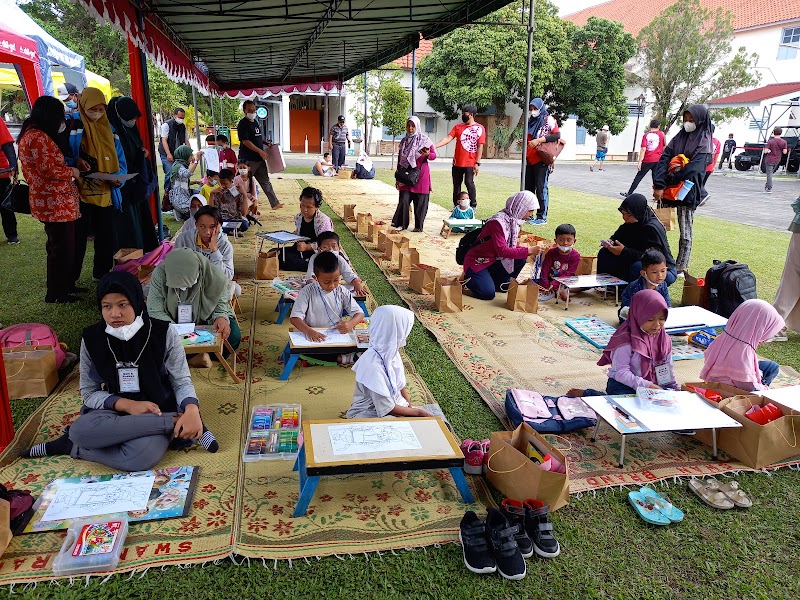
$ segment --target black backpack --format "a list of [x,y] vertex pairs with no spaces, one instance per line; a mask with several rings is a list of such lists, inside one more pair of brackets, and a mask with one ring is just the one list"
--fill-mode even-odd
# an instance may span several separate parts
[[712,268],[707,271],[705,280],[703,306],[709,310],[728,319],[737,307],[745,301],[757,298],[756,287],[756,278],[747,265],[730,260],[724,262],[715,260]]
[[465,260],[466,255],[470,249],[483,243],[489,240],[491,236],[480,237],[482,229],[474,229],[463,236],[460,241],[456,250],[455,256],[457,264],[463,265]]

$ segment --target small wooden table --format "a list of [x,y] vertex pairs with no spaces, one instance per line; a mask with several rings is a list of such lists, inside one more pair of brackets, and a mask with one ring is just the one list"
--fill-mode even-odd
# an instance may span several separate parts
[[[291,312],[295,299],[292,295],[295,292],[283,292],[276,306],[275,311],[279,313],[276,324],[282,324],[285,319]],[[362,310],[365,317],[369,317],[370,315],[366,305],[366,295],[361,295],[361,296],[353,294],[354,299]]]
[[[315,355],[346,354],[357,352],[366,348],[360,348],[357,344],[355,332],[350,332],[349,337],[351,341],[346,344],[336,344],[316,343],[309,341],[302,343],[293,341],[291,337],[287,343],[282,355],[284,362],[284,368],[278,380],[284,381],[288,379],[291,372],[301,355],[305,355],[313,358]],[[331,330],[331,327],[318,327],[314,329],[326,334]],[[294,332],[294,328],[290,328],[290,333]]]
[[[570,292],[573,288],[579,290],[589,288],[600,287],[604,287],[604,300],[608,286],[614,287],[615,295],[615,301],[614,306],[617,306],[619,302],[619,286],[627,285],[628,282],[608,274],[598,274],[594,275],[581,275],[569,277],[557,277],[553,279],[558,282],[567,289],[567,294],[564,311],[569,309]],[[555,303],[558,304],[558,295],[556,292]]]
[[388,417],[387,418],[308,421],[303,422],[303,441],[293,469],[299,472],[300,495],[293,514],[295,518],[305,515],[322,476],[341,475],[393,471],[433,469],[448,469],[464,503],[470,504],[475,501],[462,470],[464,458],[456,439],[440,417],[413,418],[407,419]]
[[[218,332],[214,331],[210,326],[197,326],[194,330],[201,331],[206,331],[212,334],[214,338],[211,342],[198,344],[182,345],[187,356],[203,353],[207,353],[214,354],[235,383],[240,383],[241,381],[236,374],[236,353],[227,340],[223,340]],[[232,358],[233,366],[223,357],[223,348],[227,349]]]
[[460,219],[448,218],[443,220],[443,224],[439,234],[447,239],[454,228],[459,228],[464,230],[463,233],[482,227],[484,222],[479,219]]
[[257,257],[263,248],[264,241],[270,241],[276,244],[278,248],[283,254],[283,258],[285,261],[285,247],[290,246],[300,241],[308,242],[310,238],[298,235],[284,230],[268,232],[258,232],[256,235],[260,240],[259,250],[256,254]]

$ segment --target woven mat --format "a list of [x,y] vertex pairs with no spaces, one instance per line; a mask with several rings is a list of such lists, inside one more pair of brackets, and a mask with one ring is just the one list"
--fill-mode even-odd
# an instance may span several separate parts
[[[604,389],[607,379],[603,369],[596,365],[600,351],[566,327],[566,318],[596,316],[612,323],[617,322],[613,296],[604,299],[602,293],[593,291],[574,294],[567,311],[552,301],[540,305],[538,314],[516,313],[505,308],[506,294],[499,294],[490,302],[463,296],[463,312],[446,314],[435,311],[432,295],[419,295],[408,287],[408,280],[399,275],[397,264],[386,261],[371,243],[359,235],[358,239],[423,325],[435,335],[441,346],[499,419],[510,426],[503,407],[506,390],[511,387],[534,390],[550,395],[560,395],[571,387]],[[564,451],[570,462],[571,492],[576,493],[609,486],[655,480],[676,476],[718,473],[748,468],[735,461],[711,461],[708,449],[692,439],[670,433],[628,436],[625,469],[616,468],[620,438],[609,428],[601,425],[598,441],[590,442],[588,433],[551,437],[551,441]],[[397,190],[380,181],[338,180],[334,178],[319,183],[328,204],[341,216],[344,203],[356,203],[356,212],[370,212],[376,220],[390,221],[397,204]],[[461,267],[455,263],[455,249],[461,236],[454,234],[445,239],[438,235],[442,222],[450,213],[432,202],[426,216],[426,233],[406,233],[420,254],[420,262],[438,267],[443,275],[461,275]],[[698,381],[703,360],[685,360],[674,363],[678,381]],[[800,376],[792,369],[784,367],[773,385],[777,387],[800,383]],[[549,235],[550,230],[536,229],[539,235]],[[527,266],[520,277],[531,276]]]

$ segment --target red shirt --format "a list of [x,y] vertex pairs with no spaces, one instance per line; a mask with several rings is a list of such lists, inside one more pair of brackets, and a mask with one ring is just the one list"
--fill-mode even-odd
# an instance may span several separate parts
[[226,148],[219,151],[220,165],[220,169],[226,168],[236,172],[237,160],[236,153],[230,148]]
[[721,146],[720,142],[716,138],[712,138],[713,152],[713,157],[711,162],[706,168],[706,172],[713,172],[716,164],[717,158],[721,150]]
[[662,154],[666,144],[665,135],[660,129],[656,131],[648,131],[642,136],[641,148],[645,148],[645,152],[642,159],[642,163],[653,163],[658,162]]
[[[526,156],[527,164],[533,165],[539,163],[541,161],[535,147],[533,148],[527,145]],[[548,114],[547,120],[547,124],[550,128],[550,133],[559,133],[559,129],[555,118]],[[530,142],[533,138],[532,134],[528,134],[525,142]]]
[[772,137],[767,143],[766,148],[770,150],[770,154],[766,154],[765,162],[771,164],[777,164],[781,161],[783,154],[783,150],[787,149],[787,143],[782,137]]
[[470,125],[463,123],[459,123],[453,127],[449,135],[456,140],[456,144],[453,165],[459,167],[473,167],[477,161],[477,155],[478,145],[485,145],[486,141],[486,134],[485,129],[481,124],[477,123]]
[[64,155],[54,141],[45,133],[40,130],[31,128],[27,131],[19,142],[19,158],[24,176],[29,186],[31,216],[43,222],[67,222],[76,220],[80,217],[79,204],[80,199],[77,187],[73,179],[73,170],[66,165]]
[[[8,143],[13,143],[13,138],[4,120],[0,119],[0,147]],[[10,166],[7,158],[4,152],[0,151],[0,170],[8,168]],[[12,173],[0,174],[0,178],[10,178]]]

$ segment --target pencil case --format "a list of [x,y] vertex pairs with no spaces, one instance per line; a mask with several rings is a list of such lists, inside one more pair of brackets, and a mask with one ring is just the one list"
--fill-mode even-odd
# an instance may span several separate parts
[[[539,433],[564,433],[595,426],[597,422],[596,415],[582,400],[575,398],[544,396],[535,392],[525,390],[507,389],[505,401],[505,408],[507,415],[516,429],[523,421]],[[539,416],[535,418],[523,416],[523,408],[526,415],[531,415],[530,407],[527,403],[531,397],[536,399],[541,398],[542,404],[535,402]],[[547,410],[548,414],[540,413],[538,409],[543,405]]]

